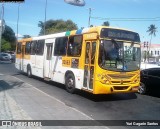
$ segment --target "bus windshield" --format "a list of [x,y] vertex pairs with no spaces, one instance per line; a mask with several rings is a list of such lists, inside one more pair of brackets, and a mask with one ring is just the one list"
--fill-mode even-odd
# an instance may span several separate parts
[[111,40],[101,40],[100,42],[99,57],[99,66],[104,69],[115,71],[131,71],[138,70],[140,67],[140,54],[141,56],[140,48],[140,44],[139,44],[132,42],[126,42]]

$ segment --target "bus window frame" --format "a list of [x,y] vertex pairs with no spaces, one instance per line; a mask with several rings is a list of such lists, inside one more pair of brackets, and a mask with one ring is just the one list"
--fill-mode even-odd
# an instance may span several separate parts
[[[33,42],[29,41],[27,43],[26,41],[25,48],[25,55],[30,55],[31,53],[31,43]],[[28,44],[30,44],[30,48],[27,47]],[[28,48],[29,50],[30,51],[27,50]]]
[[[67,56],[72,57],[80,57],[82,53],[83,39],[83,34],[79,35],[73,35],[69,36],[67,47]],[[74,50],[72,50],[71,49],[69,53],[69,48],[74,46],[68,46],[72,43],[70,42],[71,38],[73,38],[72,41],[73,39],[72,45],[76,43],[74,43],[74,37],[78,36],[76,37],[81,36],[81,42],[79,42],[80,44],[80,48],[79,46],[80,49],[78,54],[76,55],[71,54],[70,52]],[[78,49],[77,48],[77,50],[78,50]]]
[[[36,50],[35,54],[38,55],[43,55],[44,54],[44,50],[45,40],[37,40],[36,45]],[[39,50],[39,48],[40,48],[40,49]]]
[[[63,36],[63,37],[59,37],[55,39],[55,42],[53,55],[56,56],[65,56],[67,53],[67,44],[69,39],[68,38],[68,36]],[[65,53],[61,54],[63,53],[58,53],[57,51],[57,47],[58,45],[57,44],[61,44],[58,42],[61,42],[62,43],[62,41],[59,41],[63,38],[63,41],[64,41],[64,38],[66,38],[67,40],[64,42],[63,43],[64,44],[64,47],[65,51],[64,49]],[[59,45],[59,46],[60,46],[61,45]]]
[[[31,51],[30,55],[36,55],[37,43],[36,39],[35,41],[32,41],[31,44]],[[34,46],[33,47],[33,45],[34,45]]]
[[17,49],[16,54],[21,54],[22,52],[22,42],[18,42],[17,45]]

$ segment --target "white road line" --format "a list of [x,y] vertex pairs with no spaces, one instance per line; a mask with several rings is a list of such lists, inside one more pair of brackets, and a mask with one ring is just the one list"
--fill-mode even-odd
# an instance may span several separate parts
[[[32,85],[28,83],[27,83],[21,79],[20,79],[16,77],[12,76],[13,77],[21,81],[22,81],[31,86],[38,91],[44,94],[52,99],[53,99],[62,104],[66,106],[66,104],[60,100],[42,91]],[[86,114],[75,108],[71,107],[68,107],[76,111],[77,112],[78,112],[83,115],[87,117],[91,120],[95,120]],[[110,129],[111,128],[105,127],[106,129]]]
[[1,74],[0,72],[0,76],[4,75],[5,74]]

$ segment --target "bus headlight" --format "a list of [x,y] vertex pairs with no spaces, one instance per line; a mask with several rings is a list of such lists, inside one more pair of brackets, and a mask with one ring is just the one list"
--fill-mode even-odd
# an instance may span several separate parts
[[106,76],[108,75],[103,74],[100,79],[100,82],[104,84],[110,84],[110,79],[111,81],[110,77]]

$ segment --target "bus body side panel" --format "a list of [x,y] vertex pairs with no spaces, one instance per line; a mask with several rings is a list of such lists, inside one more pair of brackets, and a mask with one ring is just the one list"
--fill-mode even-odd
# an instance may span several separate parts
[[23,70],[23,72],[27,73],[27,65],[30,64],[30,59],[24,59]]
[[16,55],[16,59],[15,66],[18,70],[21,70],[21,60],[22,60],[19,56],[21,55]]
[[74,86],[78,89],[81,89],[83,86],[83,82],[84,70],[80,69],[66,67],[62,66],[62,61],[61,57],[55,57],[53,63],[54,61],[53,65],[54,63],[53,68],[53,75],[52,80],[56,82],[58,82],[64,84],[65,84],[65,73],[68,71],[72,72],[74,74],[75,78],[76,85]]
[[42,55],[43,56],[35,55],[31,55],[30,63],[29,61],[28,64],[30,64],[32,72],[33,75],[43,78],[43,62],[44,56]]

